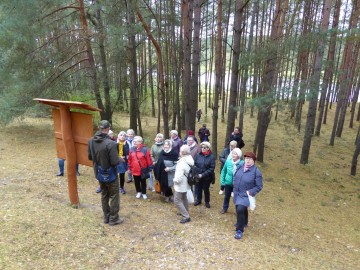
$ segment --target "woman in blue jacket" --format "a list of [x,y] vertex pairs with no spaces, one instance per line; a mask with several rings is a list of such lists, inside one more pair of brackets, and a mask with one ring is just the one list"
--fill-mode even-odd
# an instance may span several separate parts
[[250,204],[249,199],[249,195],[254,197],[257,193],[261,191],[263,186],[262,175],[259,169],[255,166],[256,157],[254,153],[250,152],[246,152],[244,155],[245,161],[244,165],[237,170],[234,176],[233,183],[233,188],[234,196],[233,200],[236,207],[237,217],[236,230],[235,239],[241,239],[243,234],[244,229],[248,224],[248,208]]

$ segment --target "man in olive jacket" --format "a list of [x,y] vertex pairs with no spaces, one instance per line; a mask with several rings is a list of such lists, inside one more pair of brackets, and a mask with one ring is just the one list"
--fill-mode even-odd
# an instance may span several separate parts
[[108,133],[111,126],[108,120],[101,120],[99,123],[98,130],[88,144],[88,158],[93,161],[95,177],[99,180],[101,191],[101,200],[104,217],[104,224],[114,225],[121,224],[124,220],[119,217],[120,200],[119,193],[119,179],[116,172],[116,167],[120,162],[124,162],[124,159],[119,158],[117,144],[109,138]]

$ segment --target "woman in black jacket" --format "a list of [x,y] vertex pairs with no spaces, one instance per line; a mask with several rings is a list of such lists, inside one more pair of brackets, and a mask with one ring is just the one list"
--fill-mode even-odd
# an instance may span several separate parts
[[215,168],[215,158],[211,151],[211,147],[209,142],[203,142],[200,144],[201,148],[201,152],[195,156],[194,165],[193,171],[199,180],[195,187],[195,192],[196,200],[194,206],[200,205],[202,200],[202,193],[204,190],[205,202],[205,206],[210,209],[210,190],[209,192],[210,185],[215,178],[214,170]]

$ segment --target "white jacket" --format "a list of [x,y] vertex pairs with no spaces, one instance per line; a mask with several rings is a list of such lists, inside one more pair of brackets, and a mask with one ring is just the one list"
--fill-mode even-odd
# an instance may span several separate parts
[[174,188],[176,192],[187,192],[187,191],[190,187],[188,184],[187,180],[187,176],[190,170],[190,166],[194,166],[194,161],[191,155],[187,155],[185,156],[180,158],[177,164],[173,181],[174,181]]

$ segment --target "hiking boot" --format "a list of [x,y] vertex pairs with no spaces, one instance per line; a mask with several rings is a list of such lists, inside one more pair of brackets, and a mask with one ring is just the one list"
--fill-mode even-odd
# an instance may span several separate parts
[[223,209],[219,212],[222,214],[224,214],[228,211],[224,209]]
[[191,221],[191,220],[190,216],[189,218],[184,218],[179,222],[183,224]]
[[124,219],[123,218],[119,218],[115,221],[110,221],[109,224],[111,226],[117,225],[123,223],[124,221]]
[[64,173],[58,172],[60,173],[56,174],[56,176],[64,176]]
[[76,176],[80,176],[80,173],[78,172],[76,172]]
[[122,188],[120,188],[119,192],[122,194],[126,194],[126,191]]
[[210,208],[210,204],[209,203],[205,203],[206,208]]

